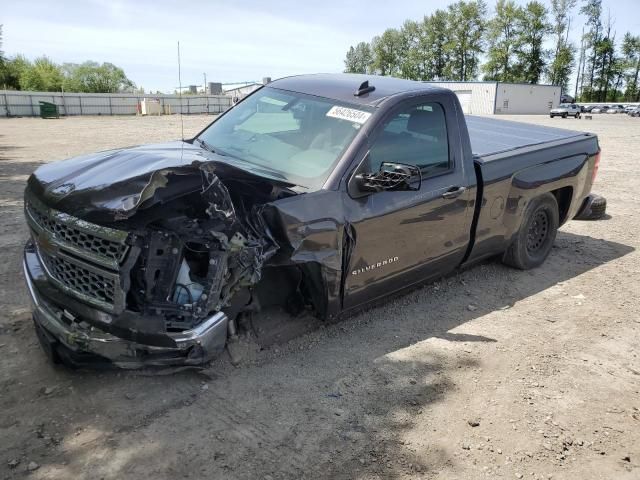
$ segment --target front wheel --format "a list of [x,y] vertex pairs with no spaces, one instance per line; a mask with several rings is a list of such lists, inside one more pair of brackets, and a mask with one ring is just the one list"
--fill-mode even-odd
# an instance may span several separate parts
[[576,113],[575,118],[578,119],[582,116],[581,115],[580,113]]
[[562,116],[562,118],[567,118],[568,114],[567,113],[563,113]]
[[554,118],[554,115],[550,115],[550,118]]
[[547,193],[531,200],[525,211],[520,228],[513,242],[504,254],[503,261],[507,265],[524,270],[534,268],[542,264],[548,256],[554,243],[559,225],[559,216],[557,200],[551,193]]

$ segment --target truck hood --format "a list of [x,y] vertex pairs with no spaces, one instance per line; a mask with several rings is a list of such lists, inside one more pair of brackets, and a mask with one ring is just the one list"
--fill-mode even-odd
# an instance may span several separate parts
[[[161,189],[165,200],[194,191],[202,188],[202,168],[222,179],[229,177],[265,182],[283,187],[294,186],[270,176],[276,174],[231,157],[224,157],[200,148],[187,142],[177,141],[168,143],[148,145],[107,151],[75,157],[62,161],[49,163],[38,168],[28,179],[28,189],[48,206],[77,217],[95,221],[109,221],[126,219],[147,202]],[[181,177],[180,181],[170,182],[170,178]]]

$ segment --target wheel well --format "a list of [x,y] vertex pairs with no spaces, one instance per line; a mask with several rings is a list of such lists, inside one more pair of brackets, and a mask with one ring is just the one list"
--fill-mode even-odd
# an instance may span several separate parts
[[566,222],[572,199],[573,195],[573,188],[570,186],[566,186],[550,192],[555,196],[558,205],[559,215],[559,224],[561,225]]

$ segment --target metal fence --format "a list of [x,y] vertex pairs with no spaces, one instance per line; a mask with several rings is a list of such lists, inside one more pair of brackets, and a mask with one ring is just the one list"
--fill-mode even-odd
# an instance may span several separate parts
[[164,112],[167,105],[171,113],[196,114],[215,114],[223,112],[231,106],[232,97],[221,95],[207,95],[187,96],[151,94],[147,95],[122,93],[114,94],[94,94],[51,92],[36,92],[0,90],[0,116],[38,116],[40,112],[40,101],[50,102],[56,104],[61,115],[135,115],[138,111],[138,103],[144,99],[158,99]]

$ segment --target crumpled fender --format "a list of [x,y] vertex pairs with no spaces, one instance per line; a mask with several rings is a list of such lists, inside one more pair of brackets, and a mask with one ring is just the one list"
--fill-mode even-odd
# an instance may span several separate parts
[[312,292],[317,299],[324,299],[324,305],[315,305],[320,315],[330,317],[336,315],[341,307],[341,296],[343,276],[343,240],[345,233],[343,204],[341,193],[333,191],[322,190],[315,192],[280,200],[263,205],[259,211],[281,249],[277,257],[280,264],[293,263],[304,269],[307,276],[316,277],[309,283],[317,287],[322,286],[325,292]]

